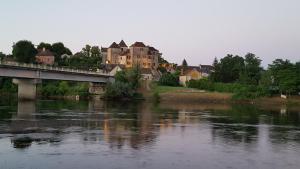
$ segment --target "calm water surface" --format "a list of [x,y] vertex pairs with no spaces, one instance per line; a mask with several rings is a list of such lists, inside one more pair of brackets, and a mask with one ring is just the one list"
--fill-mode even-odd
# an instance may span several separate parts
[[7,169],[96,169],[100,168],[107,169],[201,169],[245,169],[249,168],[262,169],[300,169],[300,110],[295,112],[285,108],[278,110],[262,110],[250,105],[176,105],[155,105],[147,102],[125,103],[106,103],[99,101],[59,101],[43,100],[35,102],[22,102],[10,101],[2,98],[0,102],[0,169]]

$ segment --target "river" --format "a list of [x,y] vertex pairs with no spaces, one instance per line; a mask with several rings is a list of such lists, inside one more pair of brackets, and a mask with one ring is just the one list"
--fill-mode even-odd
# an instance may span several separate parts
[[7,169],[141,169],[245,169],[249,168],[262,169],[300,169],[300,111],[291,111],[285,107],[278,109],[263,109],[250,105],[229,105],[205,104],[189,105],[155,104],[148,102],[120,102],[82,101],[42,100],[34,102],[19,102],[7,99],[1,99],[0,104],[0,169]]

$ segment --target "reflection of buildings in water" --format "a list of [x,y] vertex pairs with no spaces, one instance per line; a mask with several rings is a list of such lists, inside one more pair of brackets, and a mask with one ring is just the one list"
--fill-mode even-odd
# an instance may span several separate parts
[[[125,113],[123,112],[125,110],[121,108],[114,113],[110,113],[111,116],[104,120],[103,129],[104,136],[104,140],[109,143],[111,148],[121,148],[127,144],[133,148],[139,149],[140,147],[153,142],[156,137],[156,129],[154,125],[156,119],[154,115],[151,111],[151,105],[146,103],[139,103],[138,105],[132,104],[133,108],[128,108],[131,110]],[[115,117],[121,112],[124,116]],[[108,107],[107,111],[109,112],[110,108]]]

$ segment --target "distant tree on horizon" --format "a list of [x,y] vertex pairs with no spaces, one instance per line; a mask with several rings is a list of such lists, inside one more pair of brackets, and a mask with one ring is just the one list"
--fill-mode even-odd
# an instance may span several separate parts
[[186,67],[187,66],[188,66],[186,59],[185,58],[182,62],[182,66]]
[[61,42],[55,42],[57,43],[53,43],[51,47],[51,50],[54,54],[55,58],[55,62],[59,64],[57,65],[62,65],[64,61],[64,59],[60,57],[65,54],[70,55],[72,55],[72,53],[70,49],[64,46],[65,45]]

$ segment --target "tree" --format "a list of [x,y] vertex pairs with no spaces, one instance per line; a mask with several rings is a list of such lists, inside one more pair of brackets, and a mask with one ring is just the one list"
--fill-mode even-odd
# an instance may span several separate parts
[[275,87],[279,89],[280,92],[284,92],[288,94],[295,93],[300,90],[300,67],[299,63],[294,64],[289,61],[289,60],[275,59],[272,64],[270,64],[268,68],[272,75],[272,80]]
[[245,56],[244,63],[245,66],[243,72],[240,73],[240,77],[239,77],[241,82],[246,84],[250,84],[257,85],[261,77],[261,71],[263,70],[261,66],[261,60],[253,54],[251,53],[249,53]]
[[170,73],[166,72],[168,73],[164,73],[161,78],[160,78],[158,83],[160,84],[158,85],[169,86],[179,86],[179,74],[177,73]]
[[19,62],[32,63],[35,61],[35,56],[37,53],[37,51],[32,43],[32,42],[26,40],[22,40],[13,45],[13,49],[12,53],[14,58]]
[[279,88],[279,89],[281,92],[285,92],[286,94],[290,94],[296,92],[298,87],[297,84],[298,78],[297,73],[295,67],[291,67],[291,68],[281,70],[278,72],[279,84],[278,82]]
[[0,61],[2,61],[6,56],[4,53],[0,52]]
[[280,78],[279,75],[279,71],[291,68],[294,65],[288,60],[277,59],[273,61],[272,64],[269,64],[268,69],[269,70],[270,70],[273,77],[274,85],[277,85],[278,87]]
[[184,67],[188,66],[187,61],[184,59],[182,63],[183,68]]
[[235,56],[228,54],[228,55],[220,60],[220,62],[216,63],[215,67],[215,71],[212,74],[210,79],[216,82],[222,82],[227,83],[236,82],[239,78],[240,74],[244,69],[244,58],[236,55],[237,56]]
[[91,52],[91,57],[100,57],[100,60],[102,60],[101,53],[101,51],[99,47],[97,46],[93,46],[92,48],[91,46],[90,54]]
[[137,92],[137,88],[139,87],[139,83],[141,76],[140,68],[137,66],[125,71],[123,70],[116,73],[115,78],[115,82],[111,84],[108,84],[108,85],[105,92],[105,97],[108,98],[132,98]]
[[271,94],[277,90],[276,86],[274,86],[272,74],[270,70],[265,70],[267,71],[262,71],[261,76],[259,83],[259,85],[262,89],[265,94]]
[[44,48],[49,50],[52,51],[52,47],[51,44],[42,42],[37,46],[37,49],[42,50]]
[[213,66],[216,67],[219,63],[218,59],[216,58],[218,57],[215,57],[213,62]]
[[82,47],[82,52],[86,57],[90,57],[91,55],[91,46],[90,45],[86,45],[83,49]]
[[59,65],[63,64],[63,61],[61,57],[63,54],[72,55],[72,51],[71,53],[70,49],[66,48],[63,43],[59,42],[52,44],[51,50],[54,54],[55,58],[55,62],[59,63],[57,64]]

